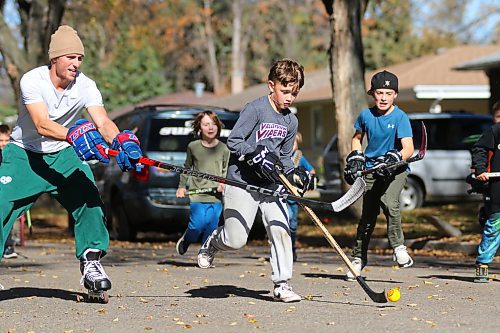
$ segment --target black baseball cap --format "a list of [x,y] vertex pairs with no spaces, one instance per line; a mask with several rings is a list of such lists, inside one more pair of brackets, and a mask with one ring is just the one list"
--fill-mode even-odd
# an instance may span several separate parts
[[392,73],[385,70],[377,73],[372,77],[371,82],[371,87],[369,91],[367,93],[371,95],[377,89],[391,89],[395,91],[396,92],[398,92],[398,79],[396,75]]

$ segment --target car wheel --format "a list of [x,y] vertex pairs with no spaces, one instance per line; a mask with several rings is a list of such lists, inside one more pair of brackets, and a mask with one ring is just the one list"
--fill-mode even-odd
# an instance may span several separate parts
[[401,210],[410,210],[421,207],[424,201],[424,191],[421,184],[417,180],[413,178],[409,177],[406,184],[403,189],[400,196],[400,204]]
[[114,201],[114,202],[111,208],[111,225],[109,233],[111,239],[123,241],[133,241],[136,239],[137,233],[134,227],[130,224],[123,207],[123,203],[120,201]]

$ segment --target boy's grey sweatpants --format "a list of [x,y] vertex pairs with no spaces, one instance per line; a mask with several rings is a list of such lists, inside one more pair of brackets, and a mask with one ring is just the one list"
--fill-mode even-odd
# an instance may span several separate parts
[[271,247],[270,261],[272,269],[272,282],[276,283],[288,281],[292,278],[293,262],[292,247],[288,217],[288,211],[285,200],[270,196],[266,196],[258,193],[250,193],[242,189],[232,186],[226,185],[224,191],[224,216],[225,224],[217,229],[215,236],[211,243],[214,247],[221,251],[226,251],[239,249],[245,246],[259,207],[262,214],[262,219],[267,232]]

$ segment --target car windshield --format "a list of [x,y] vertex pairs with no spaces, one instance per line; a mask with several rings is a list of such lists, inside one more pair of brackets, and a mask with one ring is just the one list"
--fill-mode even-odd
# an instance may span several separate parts
[[[452,121],[449,119],[444,118],[440,119],[424,120],[428,136],[427,148],[437,150],[468,150],[479,138],[483,132],[493,124],[489,118],[476,119],[460,118],[456,118]],[[415,150],[420,148],[421,128],[421,120],[411,120],[414,139]]]
[[[196,138],[192,133],[192,126],[193,119],[161,119],[157,118],[152,120],[147,145],[147,151],[170,152],[186,152],[188,143],[196,139]],[[234,127],[235,120],[222,120],[224,127],[221,132],[220,140],[225,143],[230,132],[230,129]]]

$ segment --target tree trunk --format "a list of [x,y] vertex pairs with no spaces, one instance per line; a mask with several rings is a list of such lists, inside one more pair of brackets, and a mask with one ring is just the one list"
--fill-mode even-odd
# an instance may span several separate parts
[[224,87],[222,83],[217,60],[215,43],[213,34],[213,30],[211,20],[211,11],[210,7],[211,3],[211,0],[204,0],[203,16],[204,22],[204,29],[203,34],[205,38],[208,55],[208,68],[209,76],[212,81],[214,92],[217,95],[222,95],[224,91]]
[[233,27],[232,50],[232,64],[231,87],[231,93],[233,94],[238,93],[242,91],[244,87],[244,54],[242,51],[242,5],[241,0],[233,0],[232,6],[233,16]]
[[7,25],[2,12],[0,12],[0,52],[5,61],[3,63],[10,80],[11,85],[15,95],[16,103],[19,101],[20,93],[19,82],[22,75],[30,69],[48,62],[48,58],[47,53],[51,35],[60,24],[66,5],[66,0],[17,0],[21,22],[19,29],[22,39],[22,48],[19,47],[19,43],[11,30]]
[[[364,69],[363,50],[361,34],[361,22],[368,0],[338,0],[326,1],[324,3],[330,16],[331,34],[331,44],[329,49],[331,82],[333,93],[333,99],[338,131],[338,144],[341,174],[345,165],[345,158],[351,150],[351,140],[354,133],[353,126],[355,120],[360,111],[367,106],[367,99],[364,81]],[[361,200],[351,207],[352,213],[358,218],[361,214]],[[342,189],[347,191],[348,185],[342,177]],[[326,7],[331,4],[331,8]]]

